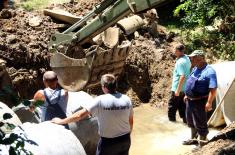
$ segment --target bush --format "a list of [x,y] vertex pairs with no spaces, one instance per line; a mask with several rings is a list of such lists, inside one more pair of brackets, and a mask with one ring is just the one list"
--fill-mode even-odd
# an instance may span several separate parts
[[185,29],[181,32],[181,36],[184,38],[183,42],[184,40],[187,49],[191,52],[196,49],[203,49],[206,51],[211,51],[214,56],[219,59],[226,60],[235,60],[235,45],[234,41],[235,37],[235,34],[231,33],[226,35],[218,32],[210,32],[202,28],[198,28],[193,31],[190,29]]
[[174,11],[174,16],[178,16],[183,17],[182,20],[186,25],[187,26],[194,26],[199,25],[201,26],[210,24],[216,17],[221,17],[222,19],[226,17],[227,16],[231,15],[234,13],[234,9],[235,5],[233,0],[186,0],[182,0],[182,4],[179,5]]

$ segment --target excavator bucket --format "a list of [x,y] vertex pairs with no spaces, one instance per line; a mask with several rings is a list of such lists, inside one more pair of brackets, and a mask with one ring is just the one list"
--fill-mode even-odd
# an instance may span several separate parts
[[50,62],[53,71],[57,72],[59,84],[65,89],[72,91],[78,91],[82,89],[88,89],[99,85],[101,76],[106,73],[111,73],[117,76],[121,73],[125,64],[125,61],[131,46],[131,43],[128,41],[123,44],[119,46],[106,50],[100,47],[98,47],[92,51],[87,54],[85,58],[79,59],[71,58],[61,53],[57,52],[52,56]]

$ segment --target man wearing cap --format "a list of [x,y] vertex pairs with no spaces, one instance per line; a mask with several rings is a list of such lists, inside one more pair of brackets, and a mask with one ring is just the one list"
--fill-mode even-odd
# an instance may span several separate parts
[[176,113],[178,109],[179,113],[179,114],[181,118],[182,118],[184,123],[186,123],[185,114],[185,104],[183,100],[184,96],[185,84],[186,80],[190,73],[190,69],[191,65],[190,59],[184,54],[184,49],[185,49],[184,45],[180,44],[176,46],[175,50],[175,54],[177,58],[173,73],[173,77],[171,91],[171,97],[168,104],[168,116],[169,120],[175,122],[176,120]]
[[130,134],[132,130],[133,124],[133,110],[131,101],[129,97],[120,93],[116,91],[116,79],[114,75],[110,74],[106,74],[101,77],[101,84],[104,95],[101,95],[95,98],[93,103],[87,104],[86,103],[86,107],[64,119],[55,118],[51,121],[58,124],[64,124],[72,122],[79,121],[84,118],[91,114],[98,117],[99,132],[99,134],[101,137],[98,144],[97,148],[96,155],[128,155],[129,150],[130,146]]
[[46,88],[43,90],[39,90],[35,93],[34,98],[34,100],[39,100],[44,101],[44,104],[39,107],[41,112],[40,117],[41,117],[41,121],[45,121],[53,119],[55,117],[65,118],[66,116],[66,109],[67,105],[66,104],[68,93],[67,91],[58,87],[58,81],[56,73],[52,71],[46,71],[43,76],[43,81]]
[[212,103],[216,95],[217,83],[217,79],[215,70],[209,65],[206,63],[204,52],[201,50],[196,50],[188,56],[190,57],[193,66],[195,66],[192,70],[191,74],[186,82],[186,87],[185,91],[186,113],[187,123],[188,125],[191,129],[191,139],[187,140],[182,143],[186,145],[194,144],[196,138],[198,133],[199,137],[199,146],[202,146],[202,141],[208,140],[207,139],[207,134],[209,133],[207,123],[207,112],[211,110],[212,110]]

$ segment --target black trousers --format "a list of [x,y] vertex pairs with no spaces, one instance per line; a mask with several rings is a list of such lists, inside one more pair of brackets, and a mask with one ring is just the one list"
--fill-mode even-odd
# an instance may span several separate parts
[[207,114],[205,110],[205,105],[207,101],[207,98],[202,98],[204,99],[195,100],[193,101],[188,99],[186,105],[186,114],[188,126],[192,128],[196,128],[197,131],[199,135],[204,136],[205,136],[209,133],[207,123]]
[[168,106],[168,117],[170,121],[175,121],[176,119],[176,113],[178,109],[179,113],[179,114],[181,118],[185,118],[185,112],[186,106],[183,100],[185,95],[183,95],[185,94],[181,92],[179,96],[175,96],[175,92],[172,91],[171,94],[170,101],[169,99]]
[[98,144],[97,148],[96,155],[128,155],[129,153],[129,149],[131,144],[130,135],[131,134],[127,134],[122,136],[114,138],[107,138],[101,137]]

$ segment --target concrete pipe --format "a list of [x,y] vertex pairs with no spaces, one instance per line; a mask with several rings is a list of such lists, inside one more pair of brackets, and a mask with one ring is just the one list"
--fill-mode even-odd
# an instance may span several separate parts
[[[217,81],[218,85],[217,92],[216,101],[217,105],[217,109],[212,116],[212,117],[208,123],[210,125],[215,127],[218,126],[223,125],[225,122],[228,126],[231,122],[235,121],[235,103],[234,105],[235,97],[235,70],[232,68],[235,68],[235,61],[230,61],[226,62],[223,62],[214,64],[211,66],[215,69],[217,77]],[[230,68],[230,71],[225,68]]]
[[[88,155],[92,155],[95,154],[98,141],[99,137],[98,132],[98,123],[96,118],[94,117],[90,117],[75,123],[71,123],[69,124],[69,128],[76,136],[79,140],[83,146],[85,150]],[[66,111],[66,115],[68,116],[74,113],[80,109],[86,104],[90,104],[93,100],[92,96],[82,91],[78,92],[69,92],[67,103],[62,106],[61,104],[63,110]],[[15,112],[19,117],[23,123],[26,122],[30,122],[39,123],[40,121],[40,109],[37,109],[34,114],[28,110],[28,107],[22,107],[22,105],[15,108],[14,109]],[[39,115],[36,114],[38,113]]]
[[141,17],[137,15],[133,15],[133,16],[126,18],[123,19],[118,22],[117,24],[120,28],[121,29],[125,32],[126,35],[129,35],[133,33],[138,29],[144,25],[144,21]]
[[[13,109],[11,109],[6,105],[4,103],[0,102],[0,121],[5,123],[9,123],[14,125],[17,126],[22,124],[20,120],[16,114],[11,110]],[[1,126],[3,127],[0,127],[0,131],[1,129],[4,133],[8,133],[12,131],[11,130],[5,126]],[[6,112],[7,113],[11,114],[12,118],[11,119],[3,120],[3,116]]]
[[[30,143],[25,141],[24,149],[30,152],[34,155],[86,155],[85,151],[83,147],[80,142],[72,132],[59,125],[54,124],[49,122],[44,122],[39,124],[29,123],[25,123],[19,127],[15,128],[12,133],[14,133],[23,136],[21,137],[26,137],[27,139],[33,141]],[[2,155],[6,155],[10,154],[8,152],[9,146],[0,145],[0,154]],[[20,150],[20,154],[24,155],[26,153]],[[35,143],[33,145],[32,142],[33,142]]]

